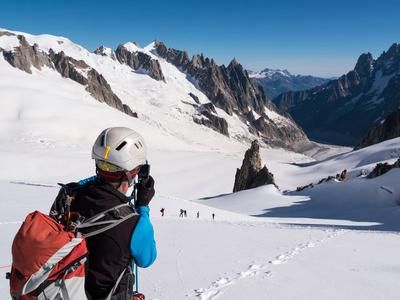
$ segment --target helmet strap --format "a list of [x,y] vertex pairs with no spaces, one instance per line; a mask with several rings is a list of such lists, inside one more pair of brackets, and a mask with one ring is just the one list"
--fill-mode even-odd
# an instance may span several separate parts
[[127,171],[125,171],[125,174],[128,180],[129,187],[131,187],[133,183],[133,179],[131,173]]

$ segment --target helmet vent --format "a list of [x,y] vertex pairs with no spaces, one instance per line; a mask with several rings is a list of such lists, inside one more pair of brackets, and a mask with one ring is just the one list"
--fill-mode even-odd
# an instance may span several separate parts
[[142,147],[143,147],[142,143],[139,141],[138,140],[138,144]]
[[139,147],[135,142],[134,146],[135,145],[138,150],[139,148]]
[[105,145],[105,134],[103,134],[101,138],[101,140],[100,144],[103,148]]
[[127,143],[128,142],[124,141],[116,148],[116,151],[120,151]]

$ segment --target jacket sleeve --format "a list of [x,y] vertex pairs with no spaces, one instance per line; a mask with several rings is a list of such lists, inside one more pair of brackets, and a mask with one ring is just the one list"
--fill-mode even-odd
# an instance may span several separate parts
[[135,263],[140,267],[145,268],[150,266],[155,260],[157,256],[156,244],[154,238],[154,232],[153,227],[150,221],[149,214],[149,210],[150,210],[148,206],[140,206],[136,208],[136,209],[140,216],[139,220],[137,224],[131,239],[131,253],[133,257]]

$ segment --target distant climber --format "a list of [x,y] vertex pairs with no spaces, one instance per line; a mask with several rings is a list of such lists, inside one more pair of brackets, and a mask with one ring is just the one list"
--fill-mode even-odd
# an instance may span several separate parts
[[341,181],[345,181],[347,178],[347,169],[344,169],[341,173],[339,177],[340,182]]
[[215,219],[215,213],[212,213],[212,218],[214,222]]
[[197,213],[197,219],[199,219],[200,214],[198,210]]
[[161,213],[162,218],[164,215],[165,209],[163,208],[162,207],[160,211]]

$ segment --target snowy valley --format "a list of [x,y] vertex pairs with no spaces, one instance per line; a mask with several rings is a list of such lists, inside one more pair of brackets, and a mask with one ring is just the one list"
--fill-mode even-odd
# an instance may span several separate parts
[[[187,299],[398,299],[397,282],[400,266],[397,254],[400,244],[400,204],[399,167],[375,178],[366,178],[378,163],[395,163],[400,156],[400,137],[355,151],[350,148],[316,144],[309,141],[304,133],[288,115],[282,114],[251,86],[241,86],[255,103],[232,104],[236,96],[234,89],[222,81],[218,83],[226,95],[212,98],[212,91],[203,90],[200,68],[193,71],[194,62],[206,65],[206,58],[193,58],[189,63],[182,53],[156,51],[156,43],[142,48],[133,43],[124,44],[126,61],[136,61],[130,54],[144,53],[151,58],[138,59],[138,68],[118,62],[114,51],[105,47],[95,55],[65,38],[46,35],[36,36],[22,33],[31,48],[36,42],[35,53],[63,53],[72,59],[66,63],[88,81],[90,68],[97,70],[120,101],[112,105],[96,98],[87,81],[83,84],[57,71],[53,60],[39,69],[32,61],[30,73],[10,64],[1,53],[12,52],[21,45],[15,33],[0,36],[0,95],[2,103],[0,114],[0,153],[3,159],[0,174],[1,197],[0,206],[0,299],[8,299],[8,283],[5,276],[11,262],[11,244],[15,234],[27,213],[36,210],[47,212],[58,191],[57,183],[75,181],[94,175],[94,163],[90,158],[91,148],[95,138],[105,127],[116,126],[132,127],[143,135],[149,148],[148,158],[156,185],[156,195],[150,205],[158,249],[158,257],[152,268],[139,270],[139,289],[150,299],[178,300]],[[263,162],[273,174],[279,188],[269,185],[232,194],[235,174],[251,141],[257,138],[263,142],[260,154]],[[318,184],[322,179],[344,171],[348,173],[345,181],[334,179]],[[225,119],[229,134],[224,134],[216,124],[226,124],[217,118]],[[161,70],[163,79],[157,80],[150,76],[154,70]],[[187,218],[178,217],[180,208],[188,211]],[[269,145],[267,134],[272,132],[276,140]],[[231,67],[234,75],[240,69],[235,62]],[[314,187],[295,190],[312,182]],[[121,112],[128,105],[131,113]],[[161,217],[160,208],[165,208],[165,216]],[[189,74],[200,74],[197,80]],[[209,62],[211,70],[219,71]],[[297,143],[299,148],[287,146]],[[171,53],[177,54],[174,61]]]

